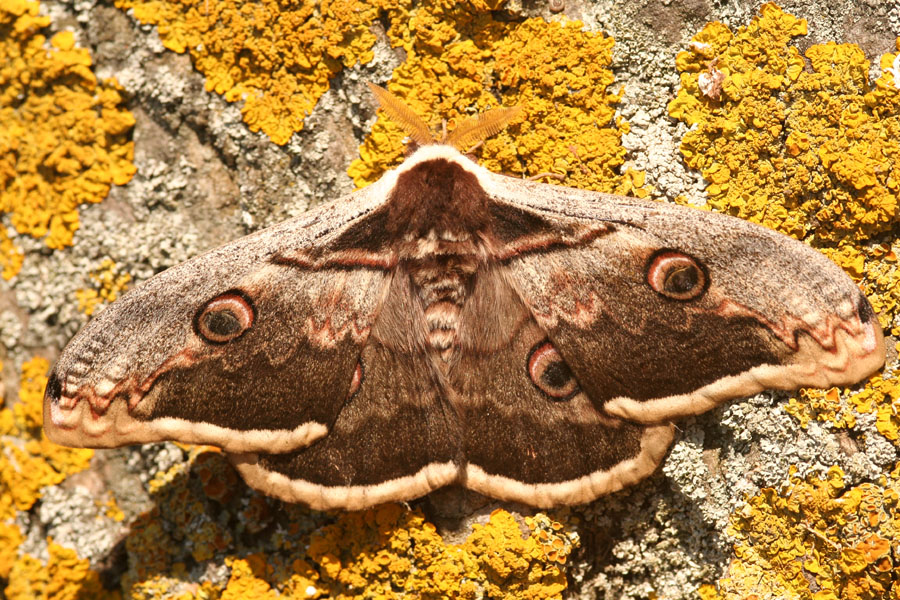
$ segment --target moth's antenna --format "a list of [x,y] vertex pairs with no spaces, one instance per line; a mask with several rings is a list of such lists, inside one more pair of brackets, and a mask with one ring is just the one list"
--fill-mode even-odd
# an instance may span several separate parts
[[385,89],[368,81],[368,86],[378,101],[380,106],[391,119],[403,129],[412,140],[419,145],[435,144],[435,140],[426,123],[410,108],[400,99]]
[[443,142],[456,148],[461,151],[465,151],[468,146],[481,142],[499,132],[521,112],[521,106],[501,107],[492,109],[464,120],[449,134]]

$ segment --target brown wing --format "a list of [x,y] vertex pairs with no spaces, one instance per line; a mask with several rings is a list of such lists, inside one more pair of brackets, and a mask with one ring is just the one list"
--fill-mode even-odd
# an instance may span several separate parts
[[634,483],[650,474],[662,460],[674,435],[670,424],[648,426],[626,421],[598,409],[555,353],[545,331],[506,282],[502,267],[479,272],[472,295],[461,317],[461,357],[453,372],[454,399],[464,427],[466,468],[465,486],[490,496],[542,507],[586,502]]
[[[596,406],[608,413],[639,422],[664,422],[679,416],[700,413],[726,400],[770,388],[789,389],[853,384],[878,369],[885,362],[882,333],[869,303],[849,277],[824,256],[804,244],[752,224],[723,215],[669,205],[492,177],[486,187],[497,205],[493,213],[516,211],[531,215],[531,222],[553,223],[561,230],[597,231],[601,222],[607,228],[600,234],[585,237],[583,242],[531,244],[526,252],[501,252],[508,280]],[[518,232],[508,226],[502,247],[522,246],[517,240],[534,239],[535,226],[520,218]]]
[[169,269],[135,288],[92,320],[67,346],[50,376],[45,399],[45,427],[49,438],[63,444],[98,447],[173,439],[186,442],[216,444],[232,452],[284,452],[305,445],[327,433],[350,394],[355,368],[384,297],[391,254],[363,256],[369,266],[350,268],[320,260],[316,255],[341,256],[328,250],[340,237],[378,212],[380,192],[367,190],[299,218],[241,239]]
[[[424,339],[413,334],[425,330],[421,303],[412,295],[408,275],[399,270],[393,274],[385,302],[361,355],[352,387],[353,394],[343,407],[328,434],[308,447],[291,453],[235,456],[232,460],[249,485],[288,501],[303,502],[317,509],[340,508],[354,510],[389,501],[404,501],[418,497],[459,478],[461,437],[458,416],[441,391],[443,387],[423,350]],[[325,371],[332,365],[319,365]]]

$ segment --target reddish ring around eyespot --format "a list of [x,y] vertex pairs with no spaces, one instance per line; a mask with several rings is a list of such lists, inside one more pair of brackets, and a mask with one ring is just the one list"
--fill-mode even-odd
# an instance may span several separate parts
[[195,333],[207,342],[214,344],[222,344],[230,342],[238,338],[251,328],[255,319],[255,310],[249,297],[243,292],[239,290],[231,290],[220,295],[209,301],[197,311],[193,323]]
[[658,293],[668,298],[681,301],[693,300],[704,294],[709,285],[709,276],[704,266],[696,259],[684,253],[667,249],[655,252],[648,262],[646,273],[646,281],[651,288]]
[[579,392],[579,385],[570,369],[551,342],[545,340],[536,345],[532,350],[527,361],[527,368],[530,379],[536,387],[553,400],[560,401],[569,400]]

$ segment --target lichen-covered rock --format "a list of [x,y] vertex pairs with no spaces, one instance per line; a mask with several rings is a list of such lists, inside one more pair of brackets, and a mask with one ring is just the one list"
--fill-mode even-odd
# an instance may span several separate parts
[[[245,3],[215,0],[117,0],[115,7],[92,0],[0,0],[0,343],[5,406],[0,413],[0,594],[11,599],[38,598],[671,598],[900,598],[896,561],[900,383],[896,344],[900,331],[900,199],[900,10],[891,3],[790,2],[737,8],[676,1],[574,0],[546,3],[428,0]],[[795,395],[763,394],[682,423],[680,437],[659,473],[641,484],[585,506],[545,513],[489,503],[470,514],[445,516],[439,498],[351,513],[322,513],[272,500],[248,489],[217,449],[167,443],[109,451],[70,450],[49,444],[40,431],[42,395],[51,358],[82,323],[128,287],[188,257],[374,180],[403,157],[402,132],[376,115],[366,80],[384,84],[437,128],[491,106],[521,104],[523,117],[473,151],[486,167],[517,176],[550,175],[567,185],[701,205],[746,217],[810,242],[845,268],[871,299],[889,336],[890,353],[886,372],[854,390],[804,390]]]

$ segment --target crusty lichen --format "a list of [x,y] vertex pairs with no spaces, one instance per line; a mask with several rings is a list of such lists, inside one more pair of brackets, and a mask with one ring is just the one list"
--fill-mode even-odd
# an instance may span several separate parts
[[8,580],[11,569],[18,555],[18,550],[24,539],[18,526],[13,523],[0,522],[0,581],[4,580]]
[[149,485],[156,507],[133,522],[126,543],[132,567],[124,578],[122,588],[128,597],[155,598],[179,593],[186,584],[181,570],[185,561],[212,561],[229,567],[228,581],[203,580],[196,582],[224,598],[362,598],[396,598],[412,595],[418,598],[475,597],[541,599],[560,598],[567,585],[565,573],[569,555],[578,544],[578,535],[565,525],[565,511],[553,518],[543,513],[525,519],[524,527],[508,511],[496,510],[485,524],[475,526],[464,544],[448,544],[421,512],[390,503],[366,511],[328,515],[293,505],[286,505],[247,490],[220,451],[205,447],[184,446],[187,460],[157,473]]
[[[671,115],[692,127],[682,139],[681,150],[687,164],[704,174],[709,206],[803,239],[840,264],[871,299],[882,325],[897,335],[896,319],[900,312],[900,274],[897,267],[897,228],[900,216],[900,91],[894,84],[896,53],[881,57],[882,75],[872,84],[868,78],[869,62],[856,44],[814,44],[803,54],[789,42],[806,33],[806,22],[767,3],[749,25],[733,31],[721,23],[709,23],[676,58],[682,86],[668,108]],[[697,591],[702,598],[874,599],[897,593],[890,572],[895,569],[891,546],[898,538],[898,470],[877,484],[866,483],[845,490],[841,470],[834,466],[824,479],[790,477],[791,485],[780,492],[766,487],[733,516],[728,532],[736,541],[733,558],[726,577]],[[813,418],[839,428],[857,428],[860,415],[875,413],[877,433],[898,444],[900,381],[894,364],[874,377],[860,390],[803,390],[784,407],[805,428]]]
[[[406,27],[393,27],[387,32],[392,44],[404,48],[407,60],[395,70],[386,87],[437,128],[443,118],[451,130],[457,120],[499,104],[522,106],[521,117],[500,134],[489,139],[475,151],[481,164],[495,171],[521,176],[554,174],[553,181],[587,189],[644,196],[643,174],[628,170],[618,173],[626,158],[620,137],[629,130],[627,123],[615,118],[614,107],[622,94],[608,91],[614,80],[610,65],[613,40],[601,33],[587,32],[578,21],[548,22],[536,17],[519,23],[494,19],[491,4],[434,2],[429,12],[415,14]],[[358,186],[369,184],[402,159],[404,151],[404,131],[384,117],[376,122],[360,150],[360,159],[352,163],[348,171]],[[497,98],[489,90],[493,84],[500,91]]]
[[[892,66],[900,53],[882,56],[882,75],[872,84],[868,78],[869,62],[860,48],[853,44],[824,43],[811,46],[803,55],[789,41],[806,33],[806,22],[766,3],[750,24],[733,32],[722,23],[709,23],[676,58],[682,86],[668,108],[671,115],[693,127],[684,135],[680,149],[688,165],[703,172],[709,204],[712,208],[748,219],[808,241],[844,268],[870,298],[885,328],[900,314],[900,271],[897,264],[898,243],[895,231],[900,219],[900,96]],[[854,427],[861,406],[882,413],[892,406],[890,399],[897,381],[889,374],[863,391],[878,407],[856,401],[837,390],[804,390],[785,407],[805,425],[813,418],[846,428]]]
[[49,559],[46,563],[26,553],[13,563],[10,570],[8,585],[4,591],[6,600],[31,600],[35,599],[70,600],[86,599],[97,600],[121,600],[121,592],[106,590],[101,583],[99,574],[91,569],[88,560],[79,558],[75,551],[57,544],[50,540],[48,546]]
[[[688,50],[677,55],[682,87],[668,108],[671,115],[693,127],[682,139],[681,151],[688,165],[701,171],[708,183],[706,189],[710,206],[811,242],[840,264],[872,295],[885,326],[900,311],[895,248],[873,243],[900,223],[900,90],[894,85],[893,72],[886,68],[873,86],[868,77],[869,62],[858,45],[830,43],[813,45],[802,55],[789,41],[806,33],[806,21],[784,12],[774,4],[765,4],[750,25],[733,32],[721,23],[711,23],[693,38]],[[882,56],[882,65],[893,64],[896,55]],[[720,87],[703,85],[718,76]]]
[[[181,448],[185,460],[158,472],[148,486],[156,507],[130,521],[125,544],[130,560],[120,588],[131,598],[198,597],[246,598],[399,597],[446,597],[553,598],[563,594],[568,557],[578,540],[568,517],[539,514],[526,521],[524,538],[521,524],[506,511],[497,511],[462,544],[446,544],[420,512],[391,505],[359,513],[326,515],[283,504],[247,490],[220,453],[206,448]],[[524,105],[526,118],[478,149],[483,165],[511,174],[558,173],[571,185],[627,193],[643,193],[641,173],[616,174],[625,156],[618,139],[628,126],[612,117],[619,93],[607,91],[613,80],[608,66],[612,39],[585,31],[576,22],[502,21],[490,13],[500,2],[443,2],[421,2],[413,12],[403,3],[387,12],[388,41],[406,52],[407,62],[395,71],[388,86],[426,118],[454,120],[496,103]],[[145,22],[157,22],[164,42],[172,49],[189,50],[213,89],[233,100],[243,99],[246,122],[283,144],[302,124],[302,119],[327,87],[331,67],[368,61],[374,39],[368,26],[374,21],[371,5],[356,13],[353,2],[323,5],[326,14],[297,12],[282,22],[284,7],[271,3],[237,9],[235,3],[196,1],[192,3],[133,3],[135,15]],[[897,273],[889,267],[890,245],[869,245],[852,255],[856,229],[838,217],[821,234],[854,270],[879,292],[872,300],[881,310],[896,315],[896,298],[887,292]],[[359,184],[372,180],[402,154],[402,134],[380,120],[360,152],[364,158],[351,169]],[[328,31],[350,33],[324,50],[310,37],[322,21],[335,18]],[[792,526],[785,510],[758,505],[753,510],[767,513],[766,522],[784,521],[785,534],[809,532]],[[803,233],[819,227],[792,209],[784,211],[784,223],[801,223]],[[12,523],[0,524],[0,538],[19,546],[22,534]],[[870,398],[872,410],[885,411],[876,383]],[[885,85],[880,103],[889,107],[897,94]],[[13,411],[0,412],[0,428],[13,423]],[[869,228],[864,235],[878,235],[878,207]],[[751,537],[736,520],[734,537]],[[284,23],[292,23],[299,36],[290,37]],[[216,19],[214,27],[200,22],[206,14]],[[817,503],[822,495],[811,493],[803,498]],[[86,582],[94,580],[89,571],[78,571]],[[843,174],[839,160],[827,168]],[[0,552],[0,569],[11,562]],[[731,156],[726,164],[737,165],[741,157]],[[803,139],[790,140],[802,150]],[[35,573],[46,567],[31,563]],[[16,509],[9,503],[4,516]]]
[[206,89],[221,94],[230,102],[243,101],[242,114],[251,131],[262,131],[278,144],[286,144],[293,133],[302,130],[304,120],[330,85],[330,80],[345,67],[371,61],[376,38],[371,28],[382,14],[395,10],[396,2],[365,2],[358,0],[305,1],[290,3],[268,0],[251,4],[230,0],[181,2],[175,1],[116,0],[116,6],[133,10],[133,16],[144,23],[156,25],[164,47],[179,53],[189,52],[197,69],[206,76]]
[[48,441],[42,430],[42,408],[49,364],[45,359],[37,357],[22,365],[19,401],[11,410],[7,408],[0,410],[0,510],[0,521],[13,518],[16,510],[28,510],[40,496],[41,487],[60,483],[67,475],[86,469],[93,454],[92,450],[64,448]]
[[458,598],[539,599],[560,598],[566,587],[563,565],[577,538],[543,514],[525,520],[531,535],[523,536],[519,523],[506,511],[496,510],[485,525],[475,525],[473,532],[462,545],[446,544],[420,513],[391,503],[365,512],[341,514],[335,523],[318,530],[311,536],[306,556],[294,558],[285,570],[269,563],[259,555],[228,559],[232,572],[222,598],[275,598],[274,588],[291,597],[384,598]]
[[87,468],[93,454],[91,450],[62,448],[48,441],[42,430],[42,405],[49,364],[45,359],[38,357],[22,364],[18,401],[13,407],[0,409],[0,580],[9,580],[9,587],[4,591],[7,599],[42,598],[76,598],[74,591],[87,561],[79,562],[75,554],[50,544],[51,562],[45,565],[31,556],[19,556],[19,547],[24,540],[18,526],[11,522],[17,511],[28,511],[41,496],[41,488],[61,482],[69,475]]
[[6,280],[10,280],[19,273],[23,263],[24,255],[22,251],[11,239],[5,227],[0,226],[0,275]]
[[[79,223],[77,207],[84,203],[96,203],[105,198],[113,184],[122,185],[130,180],[136,169],[132,163],[133,145],[129,138],[135,119],[125,107],[121,89],[114,79],[98,81],[91,68],[91,57],[86,49],[76,47],[73,33],[64,31],[54,35],[45,47],[45,36],[39,32],[49,24],[49,17],[38,15],[39,3],[34,0],[2,0],[0,4],[0,212],[10,213],[10,223],[20,233],[44,239],[48,247],[57,249],[71,244]],[[15,252],[4,247],[4,277],[15,272]]]
[[[900,113],[894,91],[883,82],[872,87],[868,78],[869,62],[858,45],[829,43],[811,46],[803,56],[789,41],[806,33],[806,21],[792,16],[771,3],[763,5],[751,24],[734,32],[720,23],[709,23],[676,58],[682,85],[668,112],[693,128],[683,136],[681,151],[688,165],[701,171],[707,181],[708,202],[713,208],[749,219],[797,237],[810,237],[820,245],[870,239],[900,223],[900,166],[895,159],[900,153]],[[721,77],[720,89],[702,84],[715,76]]]
[[[224,95],[227,101],[243,101],[243,117],[251,130],[265,132],[275,143],[285,144],[328,89],[331,80],[343,67],[371,61],[376,39],[370,28],[380,17],[390,24],[386,34],[391,45],[405,50],[406,60],[393,74],[388,87],[424,117],[449,120],[451,128],[456,119],[499,103],[488,89],[497,83],[502,104],[523,104],[525,117],[509,134],[489,140],[479,152],[487,167],[513,174],[555,173],[570,185],[646,196],[641,172],[618,173],[626,153],[619,140],[629,127],[614,118],[614,106],[620,95],[606,90],[614,81],[609,65],[613,40],[599,33],[584,32],[580,22],[549,23],[539,18],[517,23],[496,19],[493,14],[504,2],[491,0],[462,3],[430,0],[411,10],[412,2],[360,2],[355,0],[287,5],[272,0],[250,7],[234,2],[117,0],[118,7],[130,8],[141,22],[157,25],[162,44],[173,51],[190,53],[197,69],[205,75],[207,89]],[[358,187],[373,181],[402,158],[404,133],[396,126],[380,119],[360,151],[361,158],[349,170]]]
[[132,277],[127,273],[121,273],[113,259],[105,258],[100,265],[90,276],[94,283],[94,287],[76,290],[75,295],[78,302],[78,309],[86,315],[91,316],[99,305],[114,301],[120,294],[127,290]]
[[895,558],[892,547],[900,535],[900,467],[876,483],[865,483],[851,487],[845,486],[841,469],[833,466],[824,477],[812,476],[804,479],[792,474],[789,485],[780,491],[770,488],[763,489],[732,516],[727,532],[734,540],[734,556],[723,579],[719,581],[718,597],[705,588],[706,597],[740,600],[772,597],[810,600],[880,600],[897,594],[894,583]]
[[[196,561],[213,560],[230,568],[227,582],[199,581],[212,594],[227,598],[398,598],[412,595],[418,598],[560,598],[566,587],[565,571],[569,555],[578,544],[578,536],[561,522],[542,513],[525,519],[525,528],[507,511],[496,510],[484,525],[476,525],[464,544],[447,544],[420,512],[391,503],[365,511],[328,515],[275,501],[246,490],[220,452],[207,448],[187,447],[188,461],[159,472],[150,485],[157,507],[136,521],[126,542],[133,566],[122,583],[129,597],[155,598],[177,593],[185,587],[179,566],[189,554]],[[255,541],[245,546],[245,533],[256,533]]]

